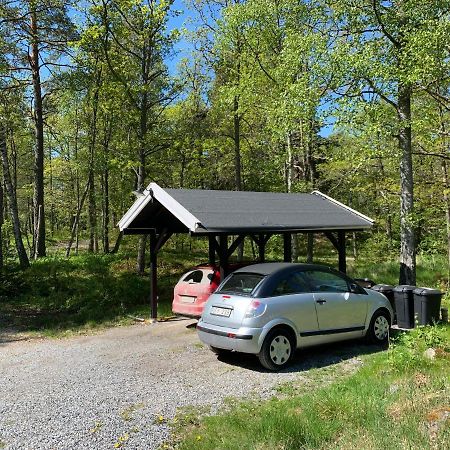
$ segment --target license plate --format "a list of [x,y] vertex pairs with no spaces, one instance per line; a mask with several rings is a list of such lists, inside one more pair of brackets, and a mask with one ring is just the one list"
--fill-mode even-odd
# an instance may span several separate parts
[[220,307],[212,306],[210,312],[211,315],[215,315],[225,317],[229,317],[231,313],[232,310],[228,308],[224,308]]
[[181,302],[184,303],[195,303],[196,299],[196,297],[194,296],[187,296],[181,295],[180,298]]

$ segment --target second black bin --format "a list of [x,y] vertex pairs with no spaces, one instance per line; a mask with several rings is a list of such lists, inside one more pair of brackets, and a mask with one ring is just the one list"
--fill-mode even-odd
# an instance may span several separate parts
[[414,297],[414,313],[417,319],[419,325],[423,325],[432,324],[439,321],[441,300],[443,294],[441,291],[429,288],[420,287],[415,289],[413,293]]
[[414,291],[416,288],[416,286],[406,285],[399,285],[394,288],[395,309],[397,317],[397,323],[398,327],[403,328],[414,328]]

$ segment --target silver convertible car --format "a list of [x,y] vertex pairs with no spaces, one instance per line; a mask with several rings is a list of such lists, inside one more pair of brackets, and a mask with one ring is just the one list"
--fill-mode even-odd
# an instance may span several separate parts
[[241,268],[229,275],[209,298],[197,326],[199,338],[217,354],[233,351],[256,354],[264,367],[270,370],[279,370],[289,363],[296,349],[321,344],[366,336],[371,342],[383,344],[387,342],[393,315],[392,307],[385,296],[369,289],[364,289],[347,276],[331,268],[319,265],[284,263],[264,263]]

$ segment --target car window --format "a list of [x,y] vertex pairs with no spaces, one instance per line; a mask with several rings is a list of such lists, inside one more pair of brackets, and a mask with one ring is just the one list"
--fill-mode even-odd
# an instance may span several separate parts
[[239,294],[250,295],[252,292],[261,281],[265,277],[261,274],[245,273],[239,272],[237,273],[233,273],[224,283],[221,287],[219,292],[224,293],[226,292],[231,293],[235,293]]
[[289,295],[287,294],[303,293],[310,292],[311,289],[304,273],[298,272],[289,275],[285,278],[280,281],[274,291],[272,296]]
[[308,278],[311,289],[314,292],[349,292],[350,290],[348,285],[347,280],[333,273],[325,271],[306,271],[305,274]]
[[182,281],[188,283],[198,283],[207,284],[211,283],[211,279],[213,275],[213,271],[199,270],[194,270],[186,275],[183,279]]

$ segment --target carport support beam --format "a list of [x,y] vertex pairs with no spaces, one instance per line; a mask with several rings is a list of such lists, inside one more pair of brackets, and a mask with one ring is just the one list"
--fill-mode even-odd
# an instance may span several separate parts
[[221,235],[223,234],[219,235],[219,260],[221,280],[223,280],[228,273],[228,242],[227,235]]
[[338,268],[340,272],[346,273],[346,250],[345,231],[339,230],[337,233],[337,237],[330,231],[324,233],[331,242],[338,252]]
[[151,313],[151,317],[152,321],[156,321],[157,317],[157,307],[158,303],[157,288],[157,241],[155,231],[150,234],[150,295]]
[[292,262],[292,234],[290,233],[284,233],[283,236],[284,256],[284,262]]
[[345,231],[338,231],[337,236],[338,234],[338,243],[339,265],[339,271],[346,273],[347,266],[346,265],[346,246]]
[[259,258],[259,262],[264,263],[265,261],[265,250],[266,242],[264,234],[260,234],[258,237],[258,244]]
[[312,232],[308,232],[307,235],[307,263],[313,263],[314,240],[314,235]]
[[216,259],[215,257],[216,253],[216,239],[214,235],[210,235],[208,236],[209,246],[209,264],[211,265],[215,265]]

